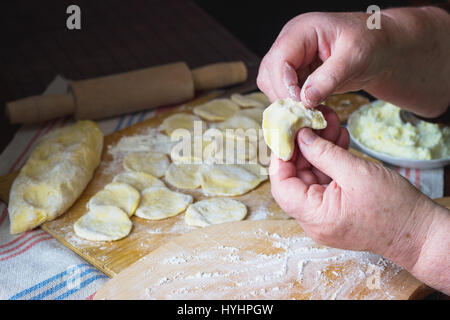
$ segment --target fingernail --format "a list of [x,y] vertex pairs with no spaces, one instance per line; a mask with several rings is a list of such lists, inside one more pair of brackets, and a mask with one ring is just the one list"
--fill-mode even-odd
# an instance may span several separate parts
[[300,89],[297,85],[293,85],[288,87],[288,91],[291,98],[297,101],[300,100],[301,100],[301,94]]
[[317,136],[311,129],[307,128],[302,130],[300,134],[300,139],[303,144],[308,145],[312,144],[317,137]]
[[321,101],[321,97],[319,91],[315,88],[311,86],[305,89],[305,95],[304,93],[307,102],[312,106],[314,106],[320,102]]

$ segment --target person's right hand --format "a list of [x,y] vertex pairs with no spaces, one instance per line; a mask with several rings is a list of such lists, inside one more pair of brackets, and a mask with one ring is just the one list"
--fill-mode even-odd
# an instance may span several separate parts
[[[309,236],[319,243],[345,249],[371,251],[384,256],[404,267],[419,279],[434,287],[446,292],[450,292],[450,280],[448,270],[450,263],[448,259],[450,220],[449,211],[437,205],[415,188],[404,178],[396,172],[376,163],[365,161],[355,156],[340,146],[317,135],[309,128],[299,130],[297,141],[299,148],[291,161],[284,161],[272,156],[269,170],[272,195],[283,210],[296,219]],[[331,181],[320,182],[313,178],[319,170],[322,175],[330,177]]]
[[427,7],[425,8],[404,8],[383,10],[381,17],[381,29],[368,29],[366,21],[369,15],[361,12],[345,13],[322,13],[316,12],[299,15],[286,24],[271,48],[261,63],[257,80],[258,86],[272,100],[289,97],[302,102],[308,107],[313,107],[326,99],[330,94],[359,90],[363,89],[375,96],[425,117],[434,117],[444,113],[450,102],[450,60],[448,56],[450,49],[450,15],[438,8]]

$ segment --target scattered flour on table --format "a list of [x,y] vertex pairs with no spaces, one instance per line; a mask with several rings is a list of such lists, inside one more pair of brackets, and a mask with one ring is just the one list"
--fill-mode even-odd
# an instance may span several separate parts
[[267,209],[265,206],[261,206],[256,210],[252,212],[250,212],[249,216],[245,219],[248,220],[253,221],[260,220],[264,220],[268,218],[271,214]]
[[[389,299],[393,297],[387,287],[387,283],[403,269],[378,255],[366,252],[356,252],[319,246],[309,237],[296,236],[285,238],[275,233],[270,233],[260,230],[255,234],[263,243],[272,248],[269,255],[263,246],[257,249],[243,250],[237,247],[219,245],[212,247],[200,247],[188,250],[182,248],[161,261],[163,265],[164,274],[146,294],[147,298],[168,299],[224,299],[232,297],[238,299],[275,299],[301,297],[309,299],[338,299],[352,296],[368,299]],[[374,269],[379,271],[379,288],[367,289],[367,282]],[[149,276],[155,273],[153,269],[147,271]],[[246,232],[242,232],[241,238],[246,239]],[[357,291],[353,292],[357,287],[366,289]],[[241,248],[245,248],[245,244],[242,244]]]
[[176,142],[171,141],[170,137],[160,132],[160,129],[150,128],[142,132],[131,136],[126,136],[120,139],[116,145],[109,147],[108,152],[110,154],[115,158],[118,156],[122,157],[127,154],[131,152],[157,152],[166,154],[170,154],[171,150],[173,146]]

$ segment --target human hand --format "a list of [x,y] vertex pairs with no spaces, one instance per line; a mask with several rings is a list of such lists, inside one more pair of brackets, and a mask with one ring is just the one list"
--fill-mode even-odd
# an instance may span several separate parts
[[293,159],[286,162],[272,155],[269,171],[273,197],[284,211],[296,219],[308,235],[319,243],[338,248],[361,251],[370,251],[384,256],[413,273],[417,278],[445,292],[450,291],[450,282],[449,275],[445,273],[449,266],[448,258],[450,217],[447,210],[435,204],[396,172],[376,163],[367,162],[353,155],[344,148],[348,145],[348,133],[342,129],[336,130],[336,126],[332,123],[327,135],[339,133],[335,144],[332,139],[325,139],[308,128],[301,129],[297,138],[299,149]]
[[426,7],[424,8],[404,8],[384,10],[381,17],[381,29],[368,30],[366,22],[369,15],[362,13],[309,13],[300,15],[294,18],[285,25],[275,42],[261,63],[257,80],[259,88],[272,100],[289,97],[302,102],[308,107],[313,107],[325,99],[331,94],[364,89],[376,97],[390,102],[424,117],[434,117],[444,113],[450,102],[449,79],[450,61],[447,56],[450,49],[450,15],[438,8]]

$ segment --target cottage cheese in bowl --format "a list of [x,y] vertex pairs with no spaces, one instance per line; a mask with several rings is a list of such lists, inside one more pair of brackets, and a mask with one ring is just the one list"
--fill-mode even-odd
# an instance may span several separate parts
[[419,121],[417,126],[402,121],[400,117],[400,108],[383,101],[376,101],[362,107],[351,115],[348,126],[349,131],[354,142],[360,147],[369,149],[377,153],[399,159],[422,160],[420,161],[443,159],[450,159],[450,127],[446,127],[422,121]]

